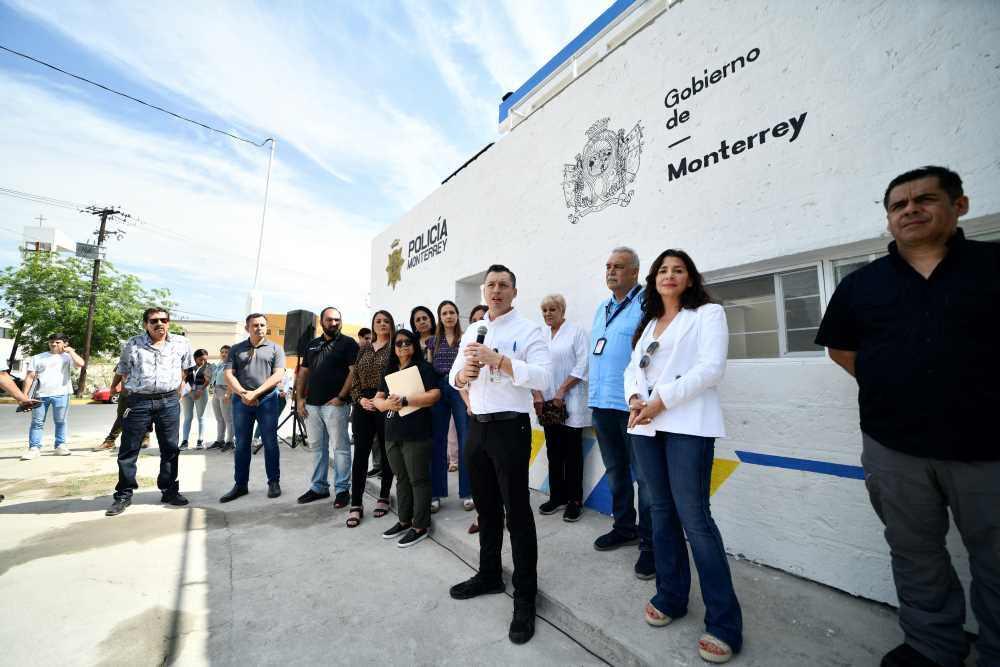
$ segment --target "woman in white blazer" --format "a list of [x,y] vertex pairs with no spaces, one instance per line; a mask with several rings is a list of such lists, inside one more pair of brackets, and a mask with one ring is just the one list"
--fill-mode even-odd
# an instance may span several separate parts
[[687,613],[690,584],[690,571],[685,535],[691,546],[705,605],[706,633],[699,639],[699,653],[706,662],[727,662],[742,646],[742,618],[721,536],[711,515],[709,493],[715,438],[726,436],[717,388],[724,374],[728,344],[728,329],[723,307],[711,302],[692,259],[682,250],[666,250],[652,263],[646,282],[643,315],[633,339],[633,352],[623,378],[630,411],[628,427],[633,446],[638,476],[646,486],[650,498],[657,593],[644,608],[647,623],[660,627]]

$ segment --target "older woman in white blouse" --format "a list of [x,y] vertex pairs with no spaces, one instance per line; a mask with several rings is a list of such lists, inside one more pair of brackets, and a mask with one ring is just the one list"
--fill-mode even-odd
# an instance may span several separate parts
[[548,330],[548,342],[551,359],[549,387],[544,392],[533,392],[536,412],[540,415],[559,412],[561,407],[565,407],[565,419],[560,423],[543,424],[549,468],[549,487],[550,499],[539,507],[540,514],[549,515],[563,509],[563,521],[576,522],[582,513],[582,429],[591,425],[591,414],[587,404],[587,366],[588,340],[586,332],[579,327],[565,320],[566,304],[564,297],[554,294],[545,297],[541,303],[541,311]]

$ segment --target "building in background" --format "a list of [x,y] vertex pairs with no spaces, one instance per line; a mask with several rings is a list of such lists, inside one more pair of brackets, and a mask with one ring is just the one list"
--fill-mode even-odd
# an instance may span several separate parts
[[25,253],[46,252],[75,252],[76,244],[65,234],[55,227],[32,226],[23,226],[21,250]]
[[[540,322],[539,301],[553,291],[566,296],[568,319],[588,329],[598,303],[607,297],[603,266],[613,246],[628,245],[639,251],[644,276],[652,259],[666,248],[683,248],[692,255],[729,318],[730,360],[721,391],[729,436],[716,442],[712,510],[733,553],[872,599],[896,603],[887,549],[862,481],[856,384],[812,342],[828,301],[841,277],[887,251],[883,189],[895,175],[928,163],[949,166],[962,176],[973,207],[961,224],[970,238],[1000,238],[1000,137],[993,120],[1000,101],[996,62],[982,51],[1000,30],[996,1],[893,3],[865,0],[812,3],[736,3],[719,0],[620,0],[500,105],[500,138],[372,241],[371,304],[403,315],[414,306],[453,298],[464,316],[479,299],[485,267],[499,261],[517,272],[518,310]],[[591,435],[584,443],[587,506],[611,510],[600,454]],[[531,485],[546,490],[547,464],[540,429],[531,452]],[[965,549],[955,548],[952,559],[967,584],[969,576]]]
[[193,351],[202,348],[207,350],[209,355],[209,361],[213,363],[219,360],[219,349],[224,345],[230,345],[247,337],[242,323],[233,321],[201,320],[173,319],[172,324],[183,328],[185,337],[190,341]]

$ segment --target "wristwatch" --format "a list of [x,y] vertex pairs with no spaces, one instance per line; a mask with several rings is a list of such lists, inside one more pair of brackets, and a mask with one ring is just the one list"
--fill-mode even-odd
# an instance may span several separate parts
[[403,407],[407,407],[408,405],[408,401],[407,397],[403,396],[405,397],[401,397],[400,402],[401,406]]

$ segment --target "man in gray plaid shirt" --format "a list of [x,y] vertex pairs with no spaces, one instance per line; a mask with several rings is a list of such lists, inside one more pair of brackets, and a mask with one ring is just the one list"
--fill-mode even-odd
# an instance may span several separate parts
[[178,481],[179,392],[186,373],[195,366],[190,344],[186,338],[168,333],[170,314],[161,307],[146,308],[143,317],[145,332],[131,338],[125,343],[116,371],[123,377],[124,385],[128,392],[128,405],[125,411],[121,446],[118,454],[119,480],[115,491],[113,504],[106,512],[106,516],[115,516],[122,513],[130,505],[133,492],[138,486],[136,479],[137,462],[143,437],[152,423],[155,428],[160,454],[160,469],[156,484],[162,493],[161,502],[177,506],[187,505],[189,501],[178,492]]

